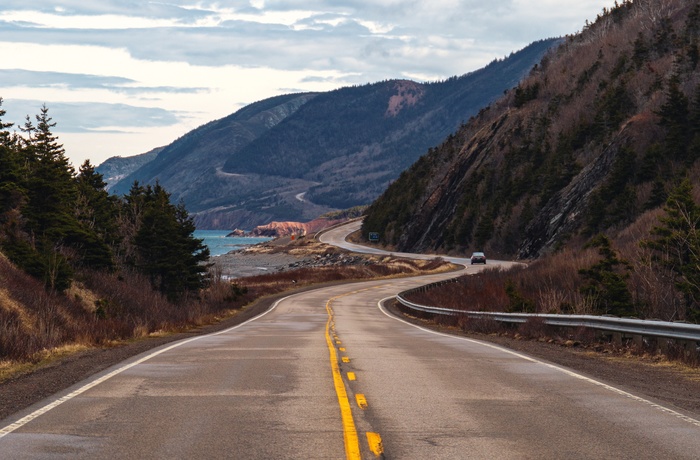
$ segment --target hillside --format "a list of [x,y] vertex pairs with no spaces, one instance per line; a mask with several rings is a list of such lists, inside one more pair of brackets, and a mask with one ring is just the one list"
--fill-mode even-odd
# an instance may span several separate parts
[[183,200],[200,228],[250,228],[273,221],[306,221],[332,210],[370,203],[405,169],[430,147],[436,145],[479,110],[519,82],[557,40],[552,39],[538,42],[502,60],[496,60],[483,69],[441,82],[423,84],[400,80],[387,81],[328,92],[279,96],[250,105],[227,117],[202,126],[163,148],[155,158],[112,186],[114,193],[125,193],[134,181],[153,183],[157,180],[170,192],[175,200]]
[[128,176],[141,167],[155,159],[155,158],[162,148],[156,148],[146,153],[129,157],[112,157],[102,163],[99,167],[100,172],[108,184],[107,190],[116,183]]
[[579,247],[600,231],[617,238],[629,237],[633,227],[638,239],[648,235],[650,223],[641,229],[633,226],[659,208],[682,179],[688,177],[697,190],[700,169],[700,52],[700,8],[696,2],[650,0],[642,2],[624,2],[599,16],[597,20],[548,54],[524,81],[480,113],[437,148],[429,150],[369,208],[363,232],[380,232],[383,241],[403,251],[449,251],[461,253],[484,249],[493,257],[535,258],[566,246]]

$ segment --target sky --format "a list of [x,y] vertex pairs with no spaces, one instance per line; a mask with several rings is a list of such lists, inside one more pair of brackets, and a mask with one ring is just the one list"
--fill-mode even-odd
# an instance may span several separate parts
[[309,0],[305,1],[265,0],[169,0],[148,2],[143,0],[1,0],[0,9],[0,92],[6,114],[2,121],[23,125],[27,114],[34,120],[44,103],[55,123],[54,132],[66,149],[66,155],[77,168],[87,158],[96,166],[111,156],[132,156],[166,145],[200,125],[231,114],[247,104],[285,93],[332,90],[341,87],[394,79],[437,81],[476,70],[537,40],[575,33],[615,0]]

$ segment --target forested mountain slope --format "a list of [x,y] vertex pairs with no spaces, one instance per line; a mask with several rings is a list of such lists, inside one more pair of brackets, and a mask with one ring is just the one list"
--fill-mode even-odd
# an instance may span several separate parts
[[700,7],[697,2],[647,0],[622,3],[598,16],[596,21],[555,49],[520,84],[467,123],[437,148],[430,150],[408,170],[370,207],[363,229],[380,233],[384,241],[406,251],[444,250],[462,252],[484,249],[493,256],[532,258],[569,244],[582,243],[601,231],[619,235],[647,211],[659,208],[684,177],[697,187],[699,178],[700,138]]
[[287,95],[269,99],[247,106],[229,117],[209,123],[189,133],[163,149],[157,157],[114,185],[112,190],[118,193],[126,192],[133,182],[153,183],[157,180],[170,191],[175,200],[183,200],[201,228],[249,228],[275,220],[309,220],[330,210],[370,203],[393,180],[428,148],[437,144],[483,107],[517,84],[557,40],[552,39],[538,42],[502,60],[496,60],[483,69],[444,81],[426,84],[397,80],[340,89],[326,93]]

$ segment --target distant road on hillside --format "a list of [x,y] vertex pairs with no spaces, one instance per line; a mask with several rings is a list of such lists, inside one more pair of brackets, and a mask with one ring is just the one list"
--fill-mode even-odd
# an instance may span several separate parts
[[[470,259],[463,257],[456,257],[433,254],[417,254],[397,252],[392,252],[381,249],[375,247],[360,245],[346,241],[346,237],[352,233],[360,229],[362,223],[361,219],[348,224],[336,227],[321,234],[319,238],[321,242],[346,249],[354,252],[380,255],[384,254],[387,255],[391,254],[396,256],[409,258],[426,260],[433,259],[438,257],[458,265],[471,265]],[[488,259],[488,263],[492,265],[509,266],[515,263]]]

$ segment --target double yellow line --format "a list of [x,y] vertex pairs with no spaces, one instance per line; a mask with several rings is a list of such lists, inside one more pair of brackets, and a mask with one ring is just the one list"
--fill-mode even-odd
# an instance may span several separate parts
[[[334,300],[353,293],[346,293],[329,299],[326,304],[326,310],[328,314],[328,318],[326,326],[326,340],[330,356],[330,361],[334,384],[340,408],[343,428],[346,457],[349,460],[356,460],[361,459],[361,453],[359,439],[350,404],[346,388],[343,380],[338,361],[338,356],[331,330],[334,329],[333,312],[331,305]],[[378,433],[371,433],[367,432],[367,437],[370,449],[376,456],[381,456],[383,452],[381,438]]]

